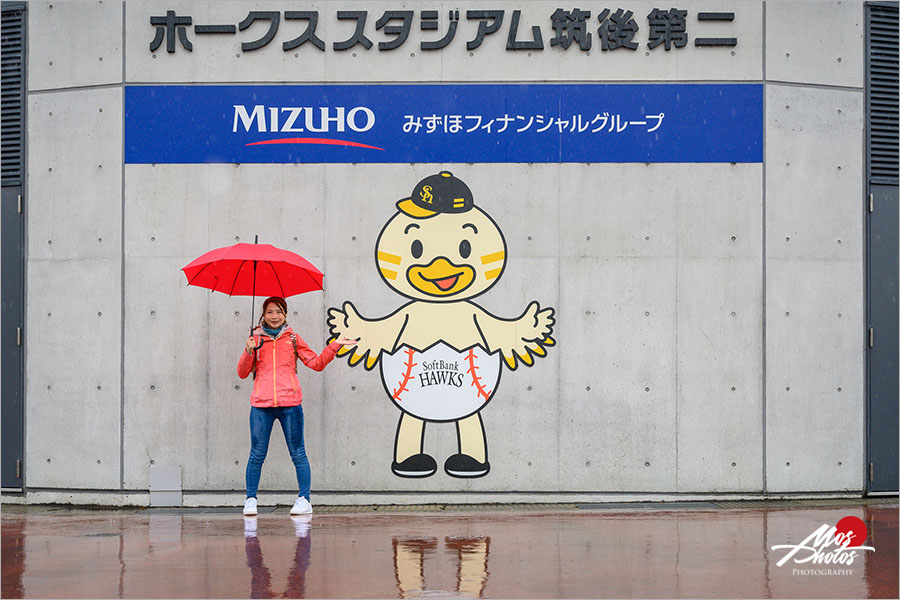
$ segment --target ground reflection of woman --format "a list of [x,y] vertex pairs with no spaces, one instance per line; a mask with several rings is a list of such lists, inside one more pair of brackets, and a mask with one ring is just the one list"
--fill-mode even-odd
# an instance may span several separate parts
[[[290,598],[305,598],[305,577],[310,561],[310,515],[291,516],[297,537],[297,543],[293,560],[287,579],[287,589],[279,597]],[[271,598],[276,597],[272,589],[270,572],[264,563],[261,549],[257,533],[257,517],[244,517],[245,548],[247,564],[251,571],[251,598]]]

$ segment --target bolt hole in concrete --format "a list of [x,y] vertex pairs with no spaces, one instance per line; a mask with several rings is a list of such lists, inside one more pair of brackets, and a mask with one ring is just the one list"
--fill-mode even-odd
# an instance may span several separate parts
[[650,466],[650,462],[645,462],[644,465],[645,467],[649,467]]
[[585,391],[591,391],[591,387],[589,386],[588,385],[585,389],[587,390]]

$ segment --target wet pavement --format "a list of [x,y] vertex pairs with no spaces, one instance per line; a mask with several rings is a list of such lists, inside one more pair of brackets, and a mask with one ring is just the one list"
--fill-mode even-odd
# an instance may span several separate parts
[[[668,505],[574,505],[553,508],[492,510],[457,507],[412,512],[395,507],[322,511],[310,517],[291,518],[284,506],[245,520],[235,509],[66,510],[4,505],[2,511],[2,598],[411,598],[434,597],[513,598],[898,598],[898,507],[896,498],[886,502],[820,506],[791,506],[751,501],[735,508],[707,503]],[[834,554],[835,547],[819,546],[819,561],[797,562],[814,554],[812,550],[801,550],[778,566],[790,549],[771,549],[778,545],[816,545],[811,535],[823,524],[830,527],[848,515],[861,519],[868,531],[864,544],[875,550],[856,550],[848,565],[850,548]],[[830,563],[834,556],[842,556],[843,565]]]

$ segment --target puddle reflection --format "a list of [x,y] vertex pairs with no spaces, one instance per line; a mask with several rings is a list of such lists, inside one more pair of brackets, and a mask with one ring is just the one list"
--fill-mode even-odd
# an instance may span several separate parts
[[[707,597],[818,598],[898,597],[898,509],[897,505],[831,508],[720,510],[563,511],[552,513],[409,514],[343,514],[294,517],[280,513],[245,519],[235,514],[179,514],[28,512],[2,511],[2,598],[82,597],[87,598],[435,598],[592,598]],[[835,523],[846,515],[862,518],[870,534],[865,543],[874,547],[837,576],[798,575],[795,565],[776,566],[786,552],[772,547],[800,543],[824,523]]]
[[428,583],[428,573],[439,569],[438,561],[445,560],[456,566],[456,583],[455,596],[481,598],[488,578],[488,558],[490,546],[490,536],[467,537],[449,536],[443,539],[445,551],[442,556],[438,554],[439,542],[438,537],[416,538],[393,538],[392,542],[395,574],[401,598],[418,598],[436,595],[447,596],[449,591],[436,588]]
[[292,598],[306,598],[306,575],[310,563],[311,545],[311,515],[290,516],[297,539],[295,550],[287,578],[286,590],[281,594],[275,594],[272,587],[272,578],[269,570],[265,565],[258,535],[258,517],[244,517],[244,528],[246,563],[250,570],[251,578],[251,598],[273,598],[277,597]]

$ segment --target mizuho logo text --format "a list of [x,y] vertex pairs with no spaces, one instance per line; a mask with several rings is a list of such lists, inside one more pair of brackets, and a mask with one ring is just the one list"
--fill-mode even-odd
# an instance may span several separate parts
[[263,105],[255,105],[249,112],[246,105],[234,105],[233,132],[238,132],[239,121],[245,132],[249,132],[255,126],[257,132],[299,133],[303,132],[326,133],[332,131],[343,132],[348,129],[358,132],[367,132],[375,125],[375,114],[370,108],[362,106],[352,108],[348,111],[345,107],[267,107]]
[[[364,133],[373,129],[376,119],[374,111],[366,106],[346,107],[287,107],[255,105],[248,109],[247,105],[234,104],[232,133],[244,132],[271,133],[308,133],[325,134],[351,132]],[[349,140],[317,137],[294,137],[262,140],[245,144],[249,146],[276,144],[312,144],[335,145],[382,150],[385,149]]]

